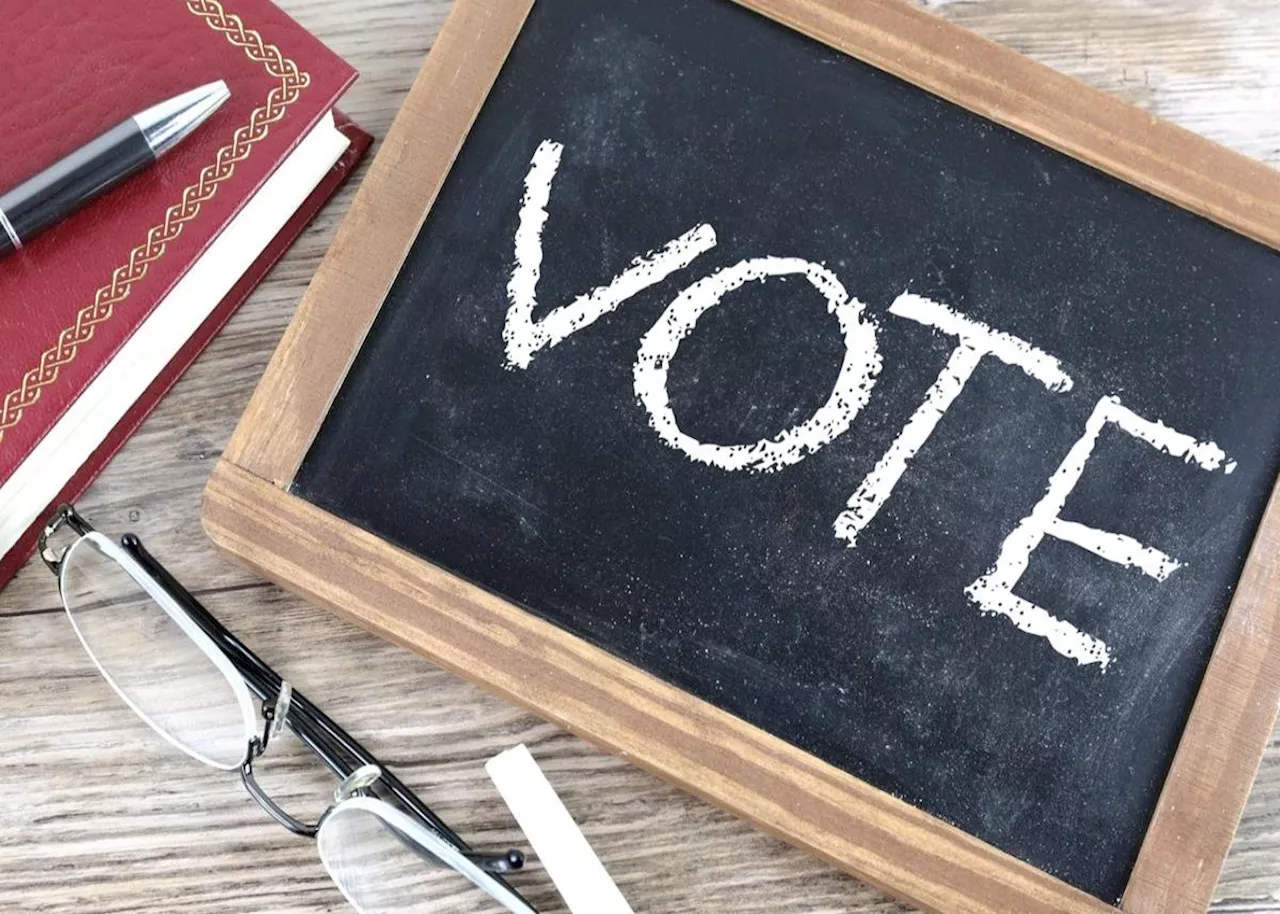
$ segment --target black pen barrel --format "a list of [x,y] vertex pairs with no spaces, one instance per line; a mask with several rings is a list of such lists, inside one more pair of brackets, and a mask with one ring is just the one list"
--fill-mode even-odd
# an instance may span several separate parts
[[8,227],[22,244],[90,201],[108,192],[155,162],[155,156],[139,125],[132,118],[125,121],[9,192],[0,197],[0,211],[9,223],[0,233],[0,256],[14,248],[13,239],[9,237]]

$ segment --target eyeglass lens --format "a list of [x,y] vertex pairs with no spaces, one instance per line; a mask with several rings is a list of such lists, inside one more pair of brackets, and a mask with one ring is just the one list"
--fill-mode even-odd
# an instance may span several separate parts
[[61,583],[64,604],[82,644],[107,679],[139,716],[171,743],[206,764],[225,769],[237,768],[244,758],[249,737],[242,702],[225,675],[210,658],[121,564],[110,541],[94,533],[75,542],[62,560]]
[[[424,861],[378,817],[364,810],[339,808],[326,819],[318,836],[318,848],[326,870],[353,906],[365,914],[395,914],[421,910],[426,898],[442,902],[441,888],[452,884],[457,875],[444,876],[445,871],[424,865]],[[454,886],[458,892],[473,900],[474,887],[458,880]]]

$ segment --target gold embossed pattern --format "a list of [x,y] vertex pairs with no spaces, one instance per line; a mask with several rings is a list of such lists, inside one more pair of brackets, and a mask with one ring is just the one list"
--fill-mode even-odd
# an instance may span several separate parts
[[61,332],[56,343],[43,353],[39,364],[26,373],[19,388],[8,393],[0,405],[0,443],[8,430],[19,424],[27,410],[38,402],[44,390],[57,381],[62,367],[75,360],[81,346],[90,341],[98,327],[113,317],[116,306],[128,298],[134,286],[146,276],[151,264],[163,257],[169,243],[178,238],[185,226],[198,216],[202,207],[234,173],[238,164],[247,158],[257,144],[269,134],[270,126],[280,120],[310,83],[310,77],[276,47],[265,42],[258,32],[245,26],[239,15],[227,12],[220,0],[183,0],[187,9],[265,68],[280,84],[271,89],[265,102],[253,110],[247,123],[237,129],[231,142],[219,149],[215,161],[202,170],[197,182],[185,188],[181,200],[167,209],[163,223],[151,228],[145,240],[131,251],[127,262],[115,270],[109,282],[97,290],[93,301],[78,312],[75,323]]

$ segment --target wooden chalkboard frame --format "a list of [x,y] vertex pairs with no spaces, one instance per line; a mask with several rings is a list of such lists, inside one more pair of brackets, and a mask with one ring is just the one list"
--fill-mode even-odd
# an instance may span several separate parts
[[[535,0],[458,0],[437,42],[207,489],[203,520],[212,539],[265,575],[801,847],[910,903],[939,912],[1105,912],[1113,908],[823,762],[290,494],[290,486]],[[736,0],[790,27],[1260,242],[1280,248],[1280,173],[1158,119],[899,0]],[[1130,914],[1199,914],[1207,908],[1280,704],[1280,505],[1272,495],[1120,908]]]

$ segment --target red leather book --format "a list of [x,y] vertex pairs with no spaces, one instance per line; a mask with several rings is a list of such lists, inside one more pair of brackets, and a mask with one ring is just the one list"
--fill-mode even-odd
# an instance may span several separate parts
[[29,557],[40,524],[55,504],[78,496],[208,343],[354,167],[372,140],[333,108],[357,75],[352,68],[267,0],[30,0],[7,11],[0,35],[0,58],[6,61],[5,103],[0,108],[0,189],[12,186],[138,111],[204,83],[225,79],[233,96],[206,124],[161,162],[0,262],[0,587]]

